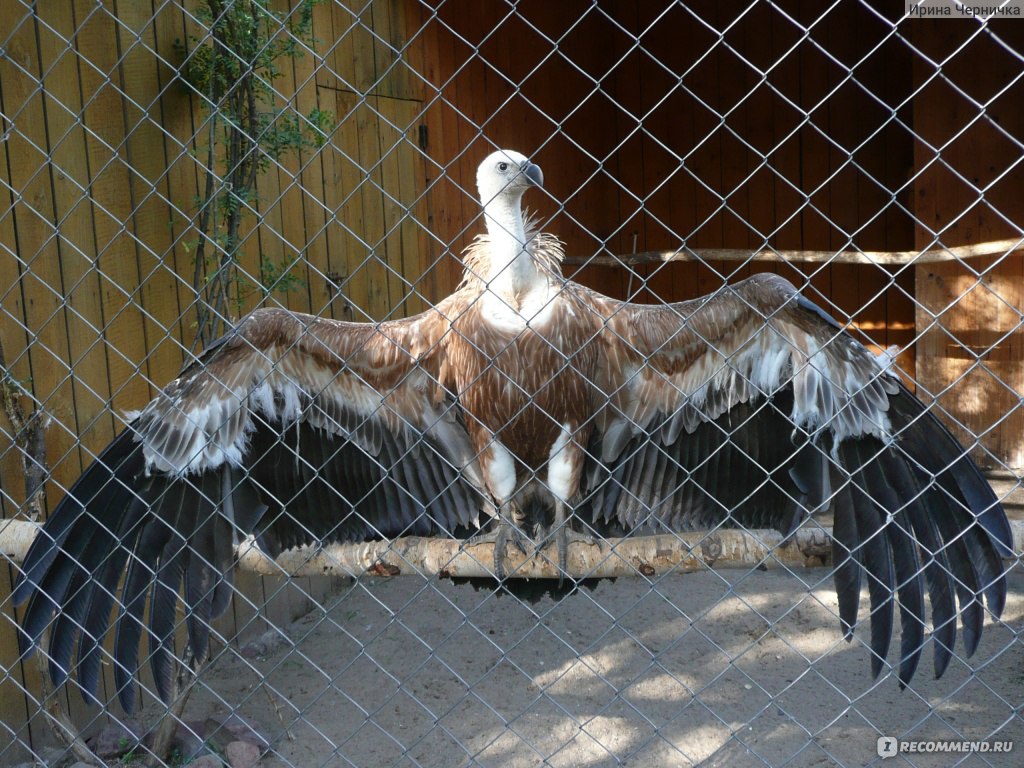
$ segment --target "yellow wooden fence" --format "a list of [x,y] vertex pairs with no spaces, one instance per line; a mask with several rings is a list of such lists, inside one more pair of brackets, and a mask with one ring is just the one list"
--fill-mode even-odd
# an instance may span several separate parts
[[[53,474],[44,491],[48,509],[124,423],[120,414],[143,405],[189,361],[195,333],[194,220],[203,182],[208,112],[176,73],[182,57],[176,44],[203,31],[180,5],[159,3],[41,3],[34,11],[13,0],[0,0],[0,16],[12,31],[0,58],[0,335],[7,393],[28,413],[38,409],[46,418],[46,462]],[[293,289],[269,298],[292,309],[352,319],[374,319],[417,311],[437,288],[429,267],[443,249],[425,236],[424,159],[418,147],[422,114],[421,84],[407,66],[393,67],[395,48],[414,58],[419,48],[405,46],[414,4],[375,1],[317,5],[313,24],[314,49],[279,62],[275,107],[307,116],[314,107],[334,114],[331,134],[321,149],[287,153],[258,177],[257,215],[249,216],[242,231],[241,269],[258,277],[261,263],[289,266]],[[266,630],[266,622],[288,622],[331,588],[329,579],[285,580],[239,575],[240,598],[218,629],[228,639]],[[0,717],[21,741],[37,741],[43,727],[36,703],[22,691],[39,692],[35,667],[19,660],[10,594],[14,568],[0,564]],[[0,509],[5,519],[26,515],[24,469],[12,423],[0,412]],[[264,298],[254,291],[235,311],[240,315]]]

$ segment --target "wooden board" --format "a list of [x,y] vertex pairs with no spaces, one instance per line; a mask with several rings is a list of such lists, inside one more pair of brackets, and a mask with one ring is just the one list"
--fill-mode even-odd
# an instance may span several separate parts
[[[930,247],[937,240],[948,247],[1020,235],[1018,223],[1024,215],[1024,205],[1019,173],[1007,170],[1020,159],[1019,141],[1024,135],[1024,116],[1019,108],[1024,91],[1019,81],[1019,53],[1024,50],[1024,33],[1013,25],[996,24],[1002,45],[983,35],[969,45],[970,58],[956,58],[944,65],[941,78],[923,58],[915,59],[914,79],[923,86],[914,100],[914,128],[923,140],[916,144],[916,164],[921,170],[913,186],[917,246]],[[1024,412],[1021,405],[1024,392],[1024,287],[1024,253],[1017,251],[987,258],[928,265],[916,268],[919,379],[925,393],[937,398],[938,410],[983,466],[1024,468]],[[971,36],[970,22],[944,24],[928,21],[912,25],[913,41],[934,60],[942,60]],[[977,103],[987,103],[983,118],[979,121]],[[1012,81],[1017,81],[997,98],[992,97]],[[934,147],[941,147],[941,162],[937,162]],[[982,80],[974,76],[979,70],[987,74]]]
[[[327,212],[322,197],[324,182],[322,157],[323,147],[306,149],[297,154],[297,174],[294,181],[301,199],[301,211],[295,212],[302,222],[302,240],[291,243],[297,250],[297,261],[301,266],[305,284],[301,290],[306,295],[309,309],[313,314],[326,315],[333,293],[327,276],[328,242],[326,230]],[[333,112],[333,103],[326,105],[319,101],[316,76],[322,57],[307,53],[291,62],[294,72],[294,106],[299,115],[307,118],[315,108]],[[330,6],[319,5],[314,8],[314,31],[329,23]]]
[[[8,41],[6,55],[0,61],[0,85],[6,113],[18,116],[6,142],[9,183],[18,194],[11,209],[16,235],[16,254],[22,265],[21,289],[25,297],[23,323],[34,336],[27,352],[33,396],[55,420],[47,435],[47,462],[56,469],[57,482],[48,484],[47,502],[52,505],[63,494],[61,489],[81,471],[81,456],[76,444],[75,388],[68,375],[72,351],[66,325],[68,312],[64,304],[61,256],[62,248],[56,227],[58,200],[63,185],[54,186],[54,170],[47,159],[51,148],[47,130],[48,100],[42,91],[43,75],[67,54],[67,46],[58,41],[54,32],[45,32],[38,36],[34,20],[19,26]],[[62,27],[68,23],[70,8],[52,9],[49,20]],[[38,696],[40,689],[30,670],[24,681],[27,690]],[[33,740],[45,733],[38,720],[29,726]],[[12,361],[22,354],[20,350],[5,350]]]
[[[119,7],[119,23],[116,27],[117,50],[122,52],[119,70],[120,86],[128,104],[125,108],[125,163],[132,169],[129,178],[130,227],[133,248],[121,250],[122,258],[134,255],[138,265],[139,293],[134,303],[141,308],[145,353],[138,362],[149,386],[136,392],[117,390],[114,400],[115,408],[122,411],[140,407],[141,402],[131,402],[130,397],[140,395],[148,399],[182,369],[179,283],[191,276],[188,270],[178,274],[174,239],[175,207],[170,178],[168,152],[177,153],[173,138],[174,120],[165,125],[160,100],[155,97],[172,77],[168,66],[154,63],[153,50],[172,56],[172,47],[158,37],[158,28],[152,21],[153,8],[146,4],[129,4]],[[177,109],[188,112],[188,98],[179,90]]]
[[[198,130],[202,136],[201,121],[203,113],[187,88],[178,81],[176,72],[169,67],[157,67],[159,98],[152,106],[151,113],[163,129],[166,167],[164,172],[167,206],[167,231],[174,249],[164,253],[160,265],[174,276],[174,284],[167,292],[176,295],[178,310],[177,322],[167,325],[165,338],[156,342],[154,352],[171,367],[179,370],[191,361],[197,330],[195,310],[196,292],[194,285],[196,233],[193,224],[200,192],[199,157],[203,156],[193,137]],[[175,9],[164,6],[156,11],[153,24],[157,51],[165,61],[176,62],[175,44],[197,32],[197,25]]]

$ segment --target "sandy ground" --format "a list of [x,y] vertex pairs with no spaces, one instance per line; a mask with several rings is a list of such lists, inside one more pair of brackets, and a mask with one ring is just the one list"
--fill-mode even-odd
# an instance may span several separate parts
[[[949,755],[914,755],[887,765],[1024,765],[1024,660],[1019,635],[1024,623],[1024,571],[1011,573],[1010,597],[1002,622],[988,623],[980,650],[970,662],[956,657],[942,680],[932,680],[931,644],[910,689],[901,692],[893,675],[871,681],[865,627],[849,645],[840,636],[829,570],[798,571],[728,571],[666,576],[654,582],[623,578],[561,597],[544,596],[531,603],[493,589],[414,577],[361,579],[342,590],[322,607],[285,629],[282,645],[255,659],[228,650],[201,676],[207,689],[194,694],[187,716],[199,718],[232,707],[254,719],[274,741],[267,765],[449,766],[646,766],[863,765],[878,761],[876,744],[879,734],[911,739],[994,739],[1015,741],[1012,755],[972,755],[960,762]],[[259,683],[275,692],[290,739]]]
[[[911,740],[953,739],[1013,741],[1011,754],[904,755],[883,765],[946,766],[1022,766],[1024,755],[1024,566],[1010,573],[1008,603],[1001,622],[988,617],[981,647],[970,661],[956,655],[942,680],[933,680],[931,642],[910,688],[902,691],[888,670],[877,682],[870,677],[866,625],[848,645],[841,636],[829,569],[730,570],[602,581],[571,594],[511,595],[496,590],[493,583],[471,584],[410,576],[339,581],[339,591],[297,622],[239,647],[229,644],[203,672],[184,716],[192,722],[234,711],[249,717],[272,744],[263,766],[392,766],[428,768],[562,766],[815,766],[884,764],[875,751],[880,734]],[[1011,517],[1022,517],[1024,492],[1014,482],[1006,505]]]

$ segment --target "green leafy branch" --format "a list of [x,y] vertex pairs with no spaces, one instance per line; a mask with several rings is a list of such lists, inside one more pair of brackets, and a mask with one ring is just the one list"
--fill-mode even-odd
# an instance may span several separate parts
[[280,102],[272,83],[282,76],[280,61],[302,57],[305,45],[312,45],[312,14],[317,0],[303,0],[289,13],[273,11],[268,0],[204,0],[195,11],[195,18],[205,27],[203,36],[189,35],[188,45],[178,41],[176,46],[183,62],[179,73],[196,93],[202,94],[201,107],[208,112],[203,191],[197,200],[198,214],[195,224],[199,234],[195,242],[193,284],[197,293],[196,343],[203,347],[226,330],[233,310],[236,315],[256,293],[265,297],[272,291],[286,292],[301,287],[304,282],[290,271],[292,265],[286,260],[275,263],[260,253],[258,275],[250,275],[239,267],[241,227],[246,217],[255,212],[257,178],[286,153],[321,147],[335,120],[332,113],[315,108],[303,117]]

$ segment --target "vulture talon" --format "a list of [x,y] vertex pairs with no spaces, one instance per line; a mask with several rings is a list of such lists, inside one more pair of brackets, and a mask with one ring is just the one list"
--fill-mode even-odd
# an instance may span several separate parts
[[[581,543],[589,545],[598,545],[597,541],[593,536],[575,530],[566,522],[559,527],[554,533],[558,560],[559,578],[559,586],[562,586],[564,579],[568,578],[575,582],[578,578],[569,573],[568,562],[568,553],[569,545],[573,543]],[[581,574],[580,578],[585,578]]]
[[495,578],[499,581],[504,581],[507,575],[505,563],[509,542],[526,558],[531,557],[531,551],[527,546],[528,538],[520,529],[506,518],[501,516],[495,524],[494,530],[488,533],[475,535],[469,539],[467,543],[478,544],[493,544],[493,571]]
[[520,528],[503,518],[498,524],[494,544],[494,570],[496,578],[500,581],[504,581],[507,575],[504,564],[509,542],[526,558],[530,557],[530,552],[527,547],[527,538]]

